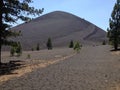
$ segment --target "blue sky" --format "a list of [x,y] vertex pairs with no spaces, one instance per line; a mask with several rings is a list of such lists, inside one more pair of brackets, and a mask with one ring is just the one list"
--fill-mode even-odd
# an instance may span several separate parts
[[86,20],[87,20],[101,28],[105,30],[107,29],[108,26],[109,28],[109,20],[111,13],[113,9],[114,3],[115,5],[116,0],[32,0],[34,1],[33,4],[34,7],[40,9],[40,8],[44,8],[44,11],[42,15],[43,15],[50,12],[57,11],[63,11],[71,13],[85,19]]

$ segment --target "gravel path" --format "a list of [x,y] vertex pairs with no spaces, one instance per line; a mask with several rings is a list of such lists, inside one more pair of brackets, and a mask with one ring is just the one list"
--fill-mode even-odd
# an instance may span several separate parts
[[120,90],[120,56],[118,55],[114,55],[113,53],[109,52],[110,48],[111,47],[105,46],[96,46],[94,47],[83,47],[80,53],[66,60],[60,62],[56,64],[51,65],[45,68],[34,70],[34,71],[23,76],[18,78],[14,78],[10,80],[0,84],[0,90]]

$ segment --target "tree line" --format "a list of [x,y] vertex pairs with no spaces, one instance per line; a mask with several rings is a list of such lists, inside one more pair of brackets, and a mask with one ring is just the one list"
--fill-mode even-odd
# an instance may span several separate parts
[[[69,43],[68,47],[70,48],[74,48],[72,49],[79,51],[81,49],[82,45],[78,42],[73,42],[73,41],[72,39]],[[48,50],[52,50],[53,48],[53,44],[51,38],[49,37],[46,43],[46,47]],[[35,50],[39,51],[40,49],[40,44],[38,42],[35,49],[34,48],[30,49],[33,51]]]

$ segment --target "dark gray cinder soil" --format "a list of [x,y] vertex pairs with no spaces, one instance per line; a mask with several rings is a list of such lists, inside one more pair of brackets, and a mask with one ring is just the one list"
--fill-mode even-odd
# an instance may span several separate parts
[[19,78],[14,78],[6,82],[0,84],[0,90],[120,90],[120,56],[113,53],[109,51],[111,47],[107,46],[90,46],[88,47],[83,47],[81,51],[77,54],[70,58],[66,60],[64,60],[56,64],[54,64],[42,69],[38,69]]
[[23,34],[19,37],[17,37],[13,40],[20,41],[24,50],[31,50],[31,48],[35,48],[38,43],[40,44],[40,48],[44,49],[45,47],[46,49],[46,43],[49,37],[52,39],[53,47],[68,47],[69,43],[71,40],[75,41],[79,41],[83,44],[85,45],[102,44],[103,40],[106,40],[106,32],[100,28],[93,24],[87,21],[86,20],[74,15],[73,14],[61,11],[56,11],[49,13],[39,17],[27,23],[22,24],[17,26],[13,28],[12,29],[12,30],[17,31],[21,31],[21,34]]

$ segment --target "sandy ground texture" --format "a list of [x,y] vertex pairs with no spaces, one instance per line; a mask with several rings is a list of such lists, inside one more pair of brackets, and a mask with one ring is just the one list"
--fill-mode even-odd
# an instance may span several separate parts
[[[59,48],[55,48],[52,50],[47,50],[33,51],[26,51],[22,52],[22,56],[18,57],[14,56],[15,57],[10,57],[10,52],[5,51],[7,52],[1,52],[1,56],[2,62],[9,62],[10,60],[14,61],[19,60],[25,61],[38,60],[45,61],[50,60],[48,61],[55,59],[56,59],[67,56],[75,52],[71,49],[69,48],[61,48],[57,49]],[[28,58],[28,55],[30,55],[30,58]]]
[[[12,57],[10,56],[10,52],[2,52],[1,57],[3,63],[9,63],[11,61],[18,61],[14,63],[16,64],[14,65],[20,64],[20,66],[15,66],[19,68],[12,70],[9,72],[0,76],[0,83],[3,82],[7,81],[12,78],[18,77],[22,77],[20,76],[27,74],[25,73],[29,73],[38,68],[44,68],[52,64],[54,64],[58,62],[67,59],[65,58],[69,58],[76,54],[74,50],[73,52],[73,49],[68,48],[66,49],[62,48],[62,49],[44,50],[36,51],[24,51],[21,56],[17,57],[16,55]],[[30,55],[29,59],[28,56],[28,55]],[[14,66],[13,68],[15,68]]]
[[[0,83],[0,90],[120,90],[120,56],[119,52],[110,52],[110,47],[108,46],[97,46],[93,47],[83,47],[81,51],[77,54],[71,57],[65,58],[61,60],[58,59],[60,58],[55,59],[60,61],[53,63],[43,68],[35,68],[32,72],[28,73],[25,74],[19,77],[12,78],[9,80]],[[67,54],[67,51],[67,49],[62,49],[65,51],[62,53],[65,53],[69,56],[71,50],[68,52]],[[58,53],[57,51],[57,56],[62,56]],[[49,58],[45,60],[49,61]],[[50,54],[49,52],[48,55]]]

